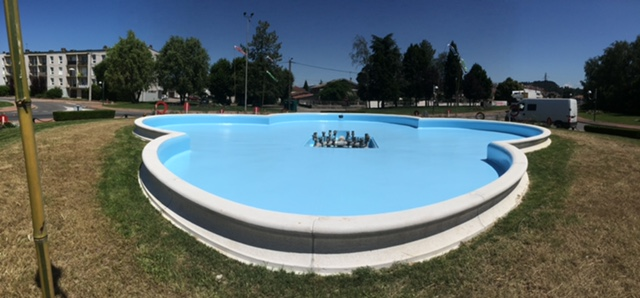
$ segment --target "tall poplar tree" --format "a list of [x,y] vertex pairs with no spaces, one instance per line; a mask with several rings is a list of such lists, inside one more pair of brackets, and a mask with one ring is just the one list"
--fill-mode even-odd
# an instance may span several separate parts
[[281,44],[278,40],[278,36],[275,31],[270,31],[270,24],[265,21],[259,21],[255,33],[248,45],[249,50],[248,55],[251,62],[249,65],[248,98],[255,105],[261,105],[264,103],[275,103],[278,98],[287,98],[288,84],[293,81],[293,75],[278,64],[282,61],[282,55],[280,54]]
[[138,102],[142,91],[147,90],[154,80],[154,61],[152,53],[147,45],[136,37],[133,31],[128,31],[126,39],[120,38],[119,42],[112,48],[107,51],[106,61],[105,80],[110,89],[118,94],[118,98],[134,102]]

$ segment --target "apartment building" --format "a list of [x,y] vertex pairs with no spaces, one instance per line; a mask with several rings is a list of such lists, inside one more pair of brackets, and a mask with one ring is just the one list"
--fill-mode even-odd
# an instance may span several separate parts
[[[29,80],[30,86],[33,82],[45,84],[47,90],[57,87],[63,90],[63,97],[68,98],[82,98],[90,100],[99,100],[102,98],[92,98],[92,89],[93,85],[102,85],[102,82],[97,81],[93,68],[105,59],[107,54],[107,46],[99,50],[68,50],[63,47],[60,51],[34,52],[27,50],[25,52],[25,62],[28,66]],[[3,52],[0,56],[1,60],[0,64],[1,70],[0,85],[6,85],[12,78],[12,64],[13,62],[9,53]],[[153,86],[141,94],[139,101],[157,101],[162,95],[162,89],[157,86]],[[158,56],[158,52],[149,47],[149,49],[154,57]]]

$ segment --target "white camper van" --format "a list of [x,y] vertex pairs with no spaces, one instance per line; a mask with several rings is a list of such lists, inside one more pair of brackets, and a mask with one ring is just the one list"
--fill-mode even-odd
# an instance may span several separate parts
[[570,128],[575,129],[578,118],[578,113],[577,102],[575,99],[561,98],[544,98],[540,99],[523,99],[516,103],[512,104],[505,118],[509,121],[530,122],[542,122],[559,127]]

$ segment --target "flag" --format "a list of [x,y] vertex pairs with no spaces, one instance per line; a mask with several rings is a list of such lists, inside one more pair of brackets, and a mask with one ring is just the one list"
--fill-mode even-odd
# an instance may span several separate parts
[[266,73],[276,82],[278,82],[278,81],[267,69]]
[[234,48],[243,55],[245,56],[247,55],[241,47],[237,46],[234,45]]

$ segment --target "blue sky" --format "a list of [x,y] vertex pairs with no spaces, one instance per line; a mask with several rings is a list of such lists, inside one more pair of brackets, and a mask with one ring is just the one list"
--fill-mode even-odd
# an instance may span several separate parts
[[[63,48],[80,50],[101,48],[105,45],[112,46],[129,30],[133,30],[139,39],[159,50],[172,35],[198,38],[209,53],[212,63],[221,58],[232,59],[240,55],[232,46],[245,43],[247,24],[242,12],[254,13],[249,31],[252,37],[258,20],[269,22],[281,41],[282,65],[286,67],[288,59],[293,58],[292,70],[296,79],[295,84],[301,87],[305,80],[311,85],[339,78],[355,79],[360,69],[352,65],[349,55],[355,35],[360,35],[371,41],[371,35],[384,36],[391,32],[403,54],[411,43],[428,40],[437,52],[446,51],[448,42],[454,40],[469,69],[474,63],[480,64],[494,82],[502,82],[508,77],[521,81],[542,80],[546,72],[548,79],[562,85],[580,87],[580,80],[584,79],[583,65],[587,59],[600,55],[612,42],[621,40],[632,41],[640,34],[640,0],[439,0],[303,1],[252,1],[246,0],[226,1],[204,0],[122,0],[104,1],[84,0],[19,1],[24,43],[32,51],[59,50]],[[6,30],[0,30],[0,51],[8,51]]]

